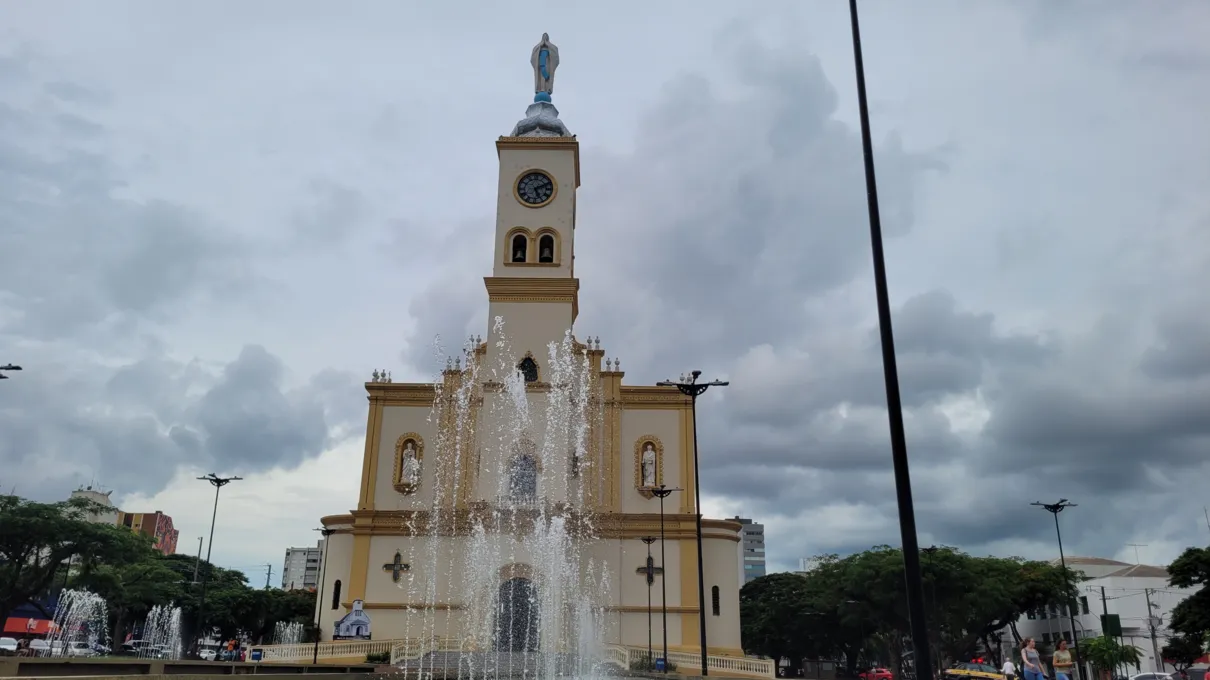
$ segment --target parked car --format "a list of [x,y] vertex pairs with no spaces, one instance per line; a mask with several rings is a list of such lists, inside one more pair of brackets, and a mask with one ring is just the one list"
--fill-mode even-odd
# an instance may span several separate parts
[[10,637],[0,637],[0,656],[11,656],[16,654],[17,648],[17,639]]
[[960,662],[955,664],[950,668],[945,670],[944,675],[945,680],[1001,680],[1003,676],[999,669],[989,665],[975,662]]
[[858,677],[862,680],[892,680],[892,673],[886,668],[873,668],[869,670],[861,672]]
[[68,642],[54,648],[54,656],[79,657],[89,657],[98,656],[98,654],[88,642]]
[[44,639],[34,639],[30,641],[30,649],[33,656],[37,656],[39,657],[51,655],[51,648],[49,643]]
[[210,647],[206,647],[201,649],[199,653],[199,657],[203,660],[208,661],[215,661],[217,656],[217,652],[216,648]]

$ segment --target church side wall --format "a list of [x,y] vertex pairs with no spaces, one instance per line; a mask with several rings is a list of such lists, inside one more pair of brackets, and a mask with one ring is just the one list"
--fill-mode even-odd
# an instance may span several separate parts
[[[659,513],[659,500],[653,497],[647,498],[638,491],[641,477],[640,460],[642,452],[637,449],[644,441],[655,440],[658,448],[663,450],[657,458],[657,469],[663,469],[657,476],[657,487],[660,482],[671,488],[687,488],[684,462],[689,444],[682,435],[683,414],[688,412],[673,403],[674,408],[626,408],[622,414],[620,450],[618,456],[621,494],[621,511],[628,513]],[[665,513],[675,513],[682,506],[684,491],[678,491],[664,501]]]
[[317,608],[319,612],[319,622],[322,639],[330,641],[334,623],[348,611],[340,604],[335,610],[331,607],[335,590],[335,582],[339,580],[341,584],[341,591],[338,602],[346,602],[350,580],[350,575],[353,540],[352,533],[334,533],[325,542],[325,555],[321,555],[322,575],[322,594],[317,592]]
[[[704,530],[703,550],[704,554],[707,618],[707,643],[710,649],[726,653],[742,653],[740,628],[739,605],[739,579],[736,556],[740,545],[738,532],[718,529]],[[713,615],[712,586],[719,587],[719,615]]]

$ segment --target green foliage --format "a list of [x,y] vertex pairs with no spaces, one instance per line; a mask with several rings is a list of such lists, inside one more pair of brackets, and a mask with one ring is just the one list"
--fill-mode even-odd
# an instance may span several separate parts
[[381,652],[377,653],[371,653],[366,655],[366,662],[370,664],[389,664],[391,655],[390,652]]
[[[630,663],[630,670],[652,672],[657,672],[656,662],[658,657],[649,657],[645,654]],[[671,672],[676,671],[677,665],[669,659],[666,663],[666,671]]]
[[1180,588],[1201,587],[1196,592],[1182,601],[1173,609],[1170,627],[1181,635],[1202,640],[1210,636],[1210,548],[1187,548],[1168,568],[1170,586]]
[[1103,636],[1080,641],[1081,658],[1100,671],[1111,672],[1119,666],[1133,666],[1140,669],[1142,655],[1139,649],[1131,645],[1123,645],[1116,638]]
[[316,599],[314,592],[251,589],[242,572],[220,568],[184,555],[163,556],[152,548],[152,539],[123,527],[86,522],[87,516],[101,507],[91,501],[76,499],[60,503],[38,503],[11,496],[0,496],[0,620],[4,620],[14,608],[33,601],[64,584],[67,560],[72,560],[71,588],[85,588],[102,596],[109,604],[111,638],[117,642],[156,605],[179,605],[182,610],[182,639],[194,640],[204,580],[206,628],[214,627],[223,639],[246,635],[255,642],[270,642],[277,622],[311,622]]
[[[747,583],[740,592],[742,645],[747,652],[776,658],[845,658],[850,672],[855,671],[860,661],[898,667],[904,639],[909,635],[902,553],[898,549],[882,546],[842,558],[834,555],[817,557],[814,568],[806,574],[773,574]],[[1078,593],[1059,568],[1043,562],[1030,562],[1016,558],[972,557],[952,548],[938,547],[922,551],[921,560],[930,637],[935,654],[953,659],[971,656],[980,642],[995,650],[992,636],[1016,621],[1024,612],[1073,599]]]
[[146,538],[115,526],[96,524],[84,521],[88,514],[101,508],[96,503],[79,498],[57,503],[39,503],[11,496],[0,496],[0,620],[5,620],[13,609],[24,604],[33,602],[60,578],[65,578],[64,571],[69,560],[77,559],[79,572],[86,575],[100,564],[126,564],[139,559],[148,543]]
[[1178,671],[1186,669],[1194,664],[1204,653],[1203,638],[1181,635],[1170,639],[1166,645],[1161,649],[1161,657],[1166,661],[1174,666]]

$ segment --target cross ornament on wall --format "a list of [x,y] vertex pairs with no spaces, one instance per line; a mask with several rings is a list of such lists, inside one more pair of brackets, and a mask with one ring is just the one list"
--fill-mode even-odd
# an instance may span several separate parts
[[653,558],[649,556],[646,561],[646,564],[636,569],[636,573],[640,575],[644,575],[649,586],[653,584],[656,575],[663,575],[663,567],[655,567]]
[[394,583],[399,583],[403,573],[410,571],[410,564],[402,562],[401,553],[397,551],[392,562],[383,565],[383,571],[391,573],[391,578]]

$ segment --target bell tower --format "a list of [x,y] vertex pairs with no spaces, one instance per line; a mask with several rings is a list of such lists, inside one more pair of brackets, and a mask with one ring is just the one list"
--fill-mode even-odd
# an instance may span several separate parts
[[497,139],[499,171],[493,274],[484,279],[489,296],[489,337],[493,336],[496,317],[504,319],[504,331],[519,359],[528,353],[539,360],[547,355],[547,344],[561,341],[578,314],[578,281],[574,274],[574,237],[577,190],[580,184],[579,147],[551,101],[554,73],[558,65],[558,50],[545,34],[530,59],[535,71],[535,97],[524,118],[516,124],[510,134]]

